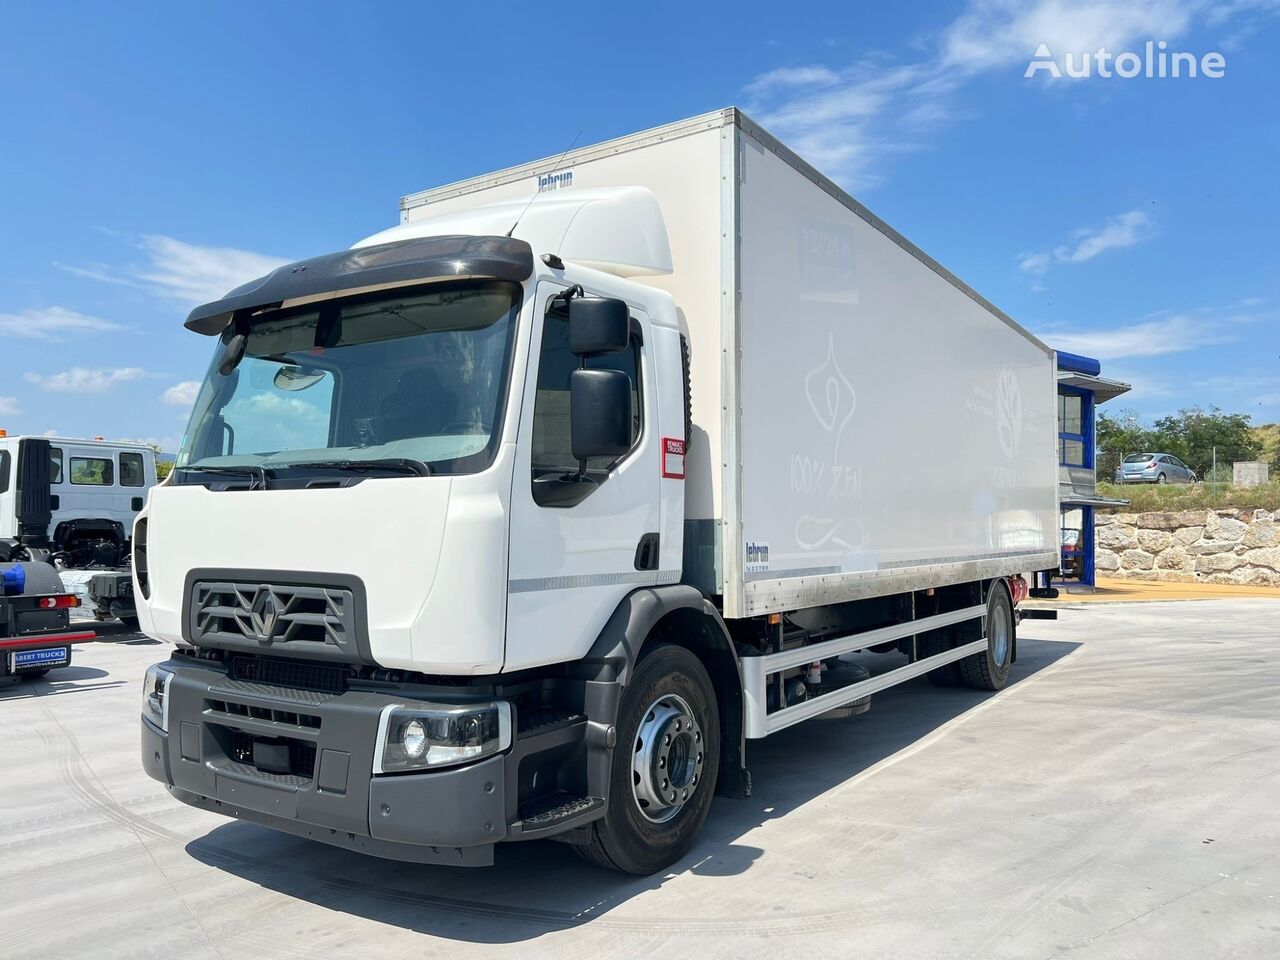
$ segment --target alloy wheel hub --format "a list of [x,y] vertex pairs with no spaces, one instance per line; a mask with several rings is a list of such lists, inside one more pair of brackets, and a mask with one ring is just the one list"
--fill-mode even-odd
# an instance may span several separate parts
[[632,750],[632,784],[633,796],[643,816],[656,824],[672,819],[694,795],[701,780],[705,746],[702,731],[686,701],[673,693],[658,698],[647,709],[637,731]]

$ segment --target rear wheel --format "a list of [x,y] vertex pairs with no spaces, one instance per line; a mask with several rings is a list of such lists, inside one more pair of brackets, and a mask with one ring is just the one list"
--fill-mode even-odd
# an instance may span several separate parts
[[[918,652],[921,659],[940,654],[954,647],[957,641],[952,630],[942,629],[921,635],[918,640]],[[959,662],[954,661],[929,671],[927,675],[930,682],[936,686],[949,687],[961,685],[963,681],[961,676]]]
[[1160,473],[1156,479],[1156,484],[1164,484],[1167,482],[1167,478],[1164,473]]
[[986,619],[987,650],[959,661],[961,676],[964,684],[975,689],[1000,690],[1006,685],[1012,661],[1015,630],[1012,602],[1008,590],[1003,581],[997,581],[992,586],[988,599]]
[[715,789],[720,747],[719,719],[712,682],[701,662],[688,649],[661,643],[639,662],[625,691],[619,708],[617,746],[613,751],[608,812],[592,825],[589,843],[575,848],[585,859],[600,866],[637,875],[652,875],[688,853],[707,815]]

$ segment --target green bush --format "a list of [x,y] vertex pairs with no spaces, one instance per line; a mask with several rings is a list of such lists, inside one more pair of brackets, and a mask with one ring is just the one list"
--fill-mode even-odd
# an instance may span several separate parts
[[1129,507],[1112,508],[1103,512],[1153,512],[1219,508],[1244,508],[1280,510],[1280,478],[1264,486],[1245,488],[1237,488],[1228,483],[1168,484],[1161,485],[1098,483],[1097,488],[1098,494],[1103,497],[1130,500]]

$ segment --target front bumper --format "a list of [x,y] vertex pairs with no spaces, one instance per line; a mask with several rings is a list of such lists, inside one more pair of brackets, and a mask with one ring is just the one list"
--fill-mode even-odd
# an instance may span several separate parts
[[[175,664],[168,694],[168,733],[143,718],[141,752],[145,772],[166,785],[174,796],[191,805],[378,856],[410,861],[478,865],[491,864],[493,844],[508,837],[515,796],[507,790],[510,755],[497,755],[463,766],[427,772],[375,776],[372,771],[379,717],[385,706],[414,702],[400,697],[362,691],[328,694],[233,680],[218,669]],[[236,744],[254,736],[285,744],[290,755],[302,758],[291,772],[267,772],[236,758]]]

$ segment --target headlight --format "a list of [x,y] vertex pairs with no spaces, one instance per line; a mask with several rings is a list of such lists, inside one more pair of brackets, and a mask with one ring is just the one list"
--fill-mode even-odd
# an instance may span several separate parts
[[168,732],[168,691],[173,674],[160,664],[154,664],[147,668],[144,680],[144,699],[142,709],[142,716],[163,731]]
[[388,773],[450,766],[498,753],[510,746],[512,734],[511,709],[509,702],[500,702],[477,705],[389,706],[383,710],[380,720],[374,764],[374,773]]

